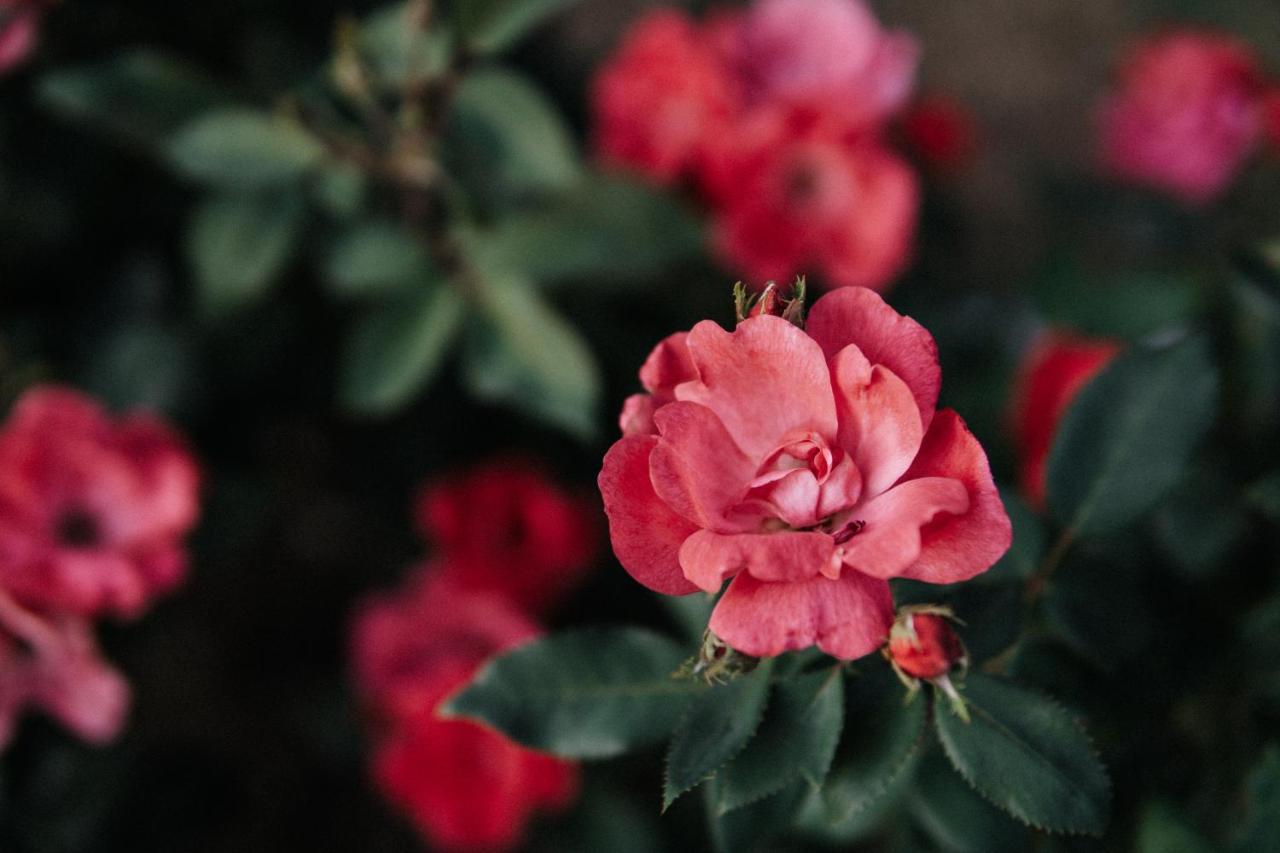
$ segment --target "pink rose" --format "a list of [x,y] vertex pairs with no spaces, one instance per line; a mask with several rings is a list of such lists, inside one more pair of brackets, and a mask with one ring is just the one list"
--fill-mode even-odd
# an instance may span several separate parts
[[1135,46],[1120,68],[1118,88],[1103,101],[1100,110],[1100,155],[1105,167],[1122,179],[1163,190],[1190,204],[1205,204],[1224,192],[1256,147],[1261,130],[1260,106],[1262,75],[1250,47],[1232,38],[1199,30],[1180,30],[1146,38]]
[[43,386],[29,391],[19,400],[0,432],[0,585],[23,604],[90,616],[108,612],[130,617],[141,611],[153,598],[173,588],[185,575],[186,555],[183,540],[198,518],[199,471],[185,445],[167,426],[149,415],[135,414],[117,420],[109,417],[95,402],[71,390]]
[[919,45],[909,33],[884,31],[868,6],[861,0],[759,0],[747,11],[742,21],[736,59],[752,101],[776,104],[822,104],[825,109],[856,126],[870,126],[882,121],[902,106],[912,90],[919,56]]
[[707,139],[720,132],[735,108],[732,83],[720,56],[706,45],[709,29],[702,28],[677,10],[656,10],[637,23],[595,79],[591,94],[597,149],[606,161],[634,169],[660,182],[671,182],[688,171],[696,162]]
[[714,240],[721,253],[753,281],[784,280],[802,269],[829,286],[857,286],[885,289],[910,261],[919,202],[918,180],[909,166],[872,136],[851,136],[840,126],[812,113],[792,111],[764,111],[734,135],[721,139],[715,168],[703,174],[710,194],[715,198]]
[[955,583],[985,571],[1008,549],[1012,533],[982,449],[954,411],[934,411],[941,380],[935,341],[919,324],[896,313],[870,290],[846,287],[815,302],[805,331],[774,315],[747,318],[731,333],[706,320],[690,330],[685,341],[695,376],[674,387],[674,399],[655,411],[656,435],[625,435],[607,453],[599,479],[614,549],[622,565],[641,583],[665,595],[718,591],[725,579],[733,578],[711,616],[710,629],[736,651],[767,657],[813,645],[839,658],[854,659],[881,646],[893,619],[888,578],[902,577],[935,583]]
[[35,48],[40,18],[45,4],[42,0],[0,0],[0,76],[24,62]]

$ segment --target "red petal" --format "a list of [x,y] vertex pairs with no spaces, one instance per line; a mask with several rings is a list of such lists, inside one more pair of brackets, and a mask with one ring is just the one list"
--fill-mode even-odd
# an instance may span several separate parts
[[835,543],[829,534],[814,532],[788,532],[724,535],[702,530],[687,538],[680,550],[680,561],[686,577],[707,592],[717,593],[724,579],[745,570],[761,581],[798,581],[813,577],[832,561]]
[[969,498],[964,485],[957,480],[940,477],[927,477],[905,481],[865,505],[854,510],[854,519],[866,522],[864,527],[842,546],[842,559],[846,565],[874,577],[885,578],[897,577],[920,557],[922,542],[922,529],[940,514],[961,514],[969,508]]
[[654,416],[661,435],[649,461],[650,478],[655,493],[671,510],[699,526],[727,533],[743,532],[756,526],[759,518],[744,519],[732,517],[732,511],[745,497],[756,467],[738,448],[722,423],[710,409],[694,403],[676,402],[663,407]]
[[832,361],[831,372],[840,422],[839,443],[852,457],[862,475],[863,494],[870,497],[880,494],[890,488],[908,468],[918,451],[924,432],[914,397],[905,382],[882,365],[871,366],[857,347],[850,345],[841,350]]

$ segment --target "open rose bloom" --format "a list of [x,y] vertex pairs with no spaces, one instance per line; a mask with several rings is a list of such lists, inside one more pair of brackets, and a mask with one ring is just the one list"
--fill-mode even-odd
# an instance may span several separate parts
[[716,593],[730,580],[711,617],[709,629],[738,652],[767,657],[814,645],[837,658],[857,659],[882,645],[894,616],[888,579],[903,578],[942,584],[965,580],[988,569],[1009,547],[1012,532],[982,448],[953,410],[935,410],[941,379],[935,342],[923,326],[898,314],[871,290],[845,287],[816,301],[804,330],[774,315],[747,318],[732,333],[707,320],[659,344],[640,374],[650,397],[628,400],[623,421],[625,435],[608,451],[599,478],[614,549],[623,566],[642,584],[663,594]]

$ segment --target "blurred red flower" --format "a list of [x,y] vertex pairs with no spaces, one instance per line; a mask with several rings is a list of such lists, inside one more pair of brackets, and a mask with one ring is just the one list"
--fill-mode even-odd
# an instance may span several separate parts
[[40,18],[44,8],[48,3],[44,0],[0,0],[0,76],[25,61],[35,48]]
[[1210,202],[1226,190],[1258,143],[1261,129],[1262,71],[1250,46],[1234,38],[1204,30],[1185,29],[1150,36],[1138,42],[1123,61],[1116,90],[1105,98],[1100,109],[1100,156],[1106,168],[1122,179],[1162,190],[1192,205]]
[[183,540],[198,518],[199,473],[195,461],[179,437],[157,418],[139,412],[115,420],[91,399],[69,389],[39,386],[21,397],[0,432],[0,586],[24,605],[86,615],[109,614],[136,616],[152,599],[174,587],[185,575],[187,558]]
[[934,411],[941,382],[936,345],[927,331],[865,288],[845,288],[823,296],[811,308],[806,331],[777,316],[749,317],[730,334],[709,320],[696,325],[684,340],[696,376],[674,387],[674,399],[655,411],[656,435],[626,435],[607,452],[599,479],[615,552],[623,565],[639,582],[665,595],[718,591],[726,578],[733,579],[713,612],[709,628],[731,647],[747,655],[768,656],[813,645],[838,658],[855,659],[883,644],[893,617],[888,578],[903,577],[934,583],[955,583],[987,570],[1010,546],[1011,530],[981,447],[952,410]]
[[541,611],[556,602],[587,570],[598,549],[597,509],[587,500],[556,485],[531,460],[499,457],[461,474],[428,485],[421,493],[414,508],[419,528],[436,548],[444,568],[461,588],[495,590],[531,612]]
[[378,723],[372,769],[377,784],[389,801],[405,812],[433,844],[451,850],[508,850],[518,847],[532,813],[562,809],[572,802],[578,789],[578,766],[522,747],[491,730],[467,721],[440,719],[435,712],[442,701],[467,682],[486,658],[536,637],[539,629],[507,599],[491,591],[462,589],[446,564],[432,564],[416,570],[402,590],[370,599],[359,609],[352,632],[355,677],[361,696]]
[[907,143],[927,166],[935,170],[948,172],[967,166],[975,155],[978,147],[978,130],[972,115],[963,105],[945,95],[931,95],[921,99],[910,107],[901,119],[901,131]]
[[1034,506],[1043,509],[1046,497],[1048,458],[1059,422],[1079,391],[1109,363],[1120,350],[1120,345],[1113,341],[1089,339],[1062,332],[1048,332],[1041,336],[1024,358],[1014,390],[1012,412],[1013,428],[1020,452],[1020,479],[1023,492]]

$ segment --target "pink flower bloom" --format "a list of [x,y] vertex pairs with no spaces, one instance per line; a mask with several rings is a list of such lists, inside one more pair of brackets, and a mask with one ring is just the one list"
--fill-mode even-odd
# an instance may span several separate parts
[[182,540],[197,519],[199,474],[195,462],[181,441],[167,426],[149,415],[135,414],[114,421],[94,402],[72,390],[44,387],[28,391],[18,402],[0,433],[0,586],[25,605],[84,615],[107,613],[135,616],[155,597],[173,588],[185,574],[186,556]]
[[533,612],[554,604],[584,574],[597,551],[596,511],[589,502],[560,488],[527,459],[498,459],[425,488],[417,501],[416,514],[419,527],[441,554],[443,563],[458,584],[466,588],[493,590]]
[[61,615],[41,615],[23,608],[4,592],[0,590],[0,748],[8,745],[20,714],[29,708],[41,708],[89,743],[102,744],[114,739],[122,728],[130,702],[129,686],[123,676],[102,659],[88,622],[80,617]]
[[1021,456],[1020,475],[1022,490],[1032,505],[1042,509],[1046,498],[1047,462],[1058,424],[1076,396],[1088,382],[1104,369],[1120,350],[1120,345],[1114,341],[1088,339],[1057,332],[1049,332],[1040,337],[1024,358],[1013,395],[1012,422]]
[[825,285],[886,288],[910,260],[919,203],[918,179],[906,163],[872,137],[850,137],[841,127],[810,113],[771,111],[762,113],[733,136],[722,139],[717,166],[703,175],[715,202],[714,240],[721,252],[754,281],[785,280],[796,270],[810,271]]
[[627,35],[616,54],[604,66],[593,83],[591,102],[595,117],[596,147],[606,161],[638,170],[659,182],[671,182],[692,168],[708,138],[722,131],[734,108],[733,85],[720,58],[706,43],[708,33],[679,11],[664,9],[649,13]]
[[973,117],[963,105],[946,96],[934,95],[921,99],[908,110],[901,120],[902,133],[907,143],[925,164],[936,171],[949,172],[962,168],[972,161],[978,149],[978,133]]
[[1203,204],[1219,196],[1230,184],[1256,146],[1260,132],[1261,71],[1249,46],[1232,38],[1198,30],[1180,30],[1147,38],[1136,45],[1120,69],[1118,88],[1102,102],[1100,113],[1100,155],[1105,166],[1120,178],[1166,191],[1189,204]]
[[641,383],[648,393],[631,395],[625,402],[620,417],[620,429],[624,435],[652,434],[658,431],[653,421],[654,411],[675,400],[675,388],[680,384],[696,377],[696,372],[686,344],[687,333],[679,332],[669,336],[658,344],[642,366],[639,374]]
[[910,34],[884,31],[868,6],[861,0],[759,0],[744,14],[736,56],[751,101],[758,103],[801,105],[820,104],[830,114],[856,126],[867,127],[883,121],[905,103],[913,86],[920,48]]
[[953,411],[934,412],[941,380],[934,340],[921,326],[895,312],[869,289],[845,288],[826,295],[813,304],[806,332],[776,316],[751,316],[729,333],[708,320],[693,327],[685,342],[696,375],[674,387],[674,399],[655,411],[656,435],[626,435],[607,452],[599,479],[615,552],[623,566],[641,583],[665,595],[719,590],[725,578],[733,579],[711,616],[710,629],[735,650],[756,657],[814,645],[844,660],[862,656],[882,645],[893,617],[888,578],[903,577],[934,583],[955,583],[985,571],[1008,549],[1012,533],[982,449]]
[[0,76],[24,62],[35,48],[38,32],[39,21],[44,3],[39,0],[0,0]]
[[421,568],[402,592],[373,598],[360,609],[352,631],[355,678],[363,699],[380,723],[373,759],[373,775],[386,798],[406,813],[433,845],[450,850],[506,850],[518,848],[529,819],[537,811],[562,809],[570,804],[578,792],[577,766],[514,744],[496,732],[467,721],[441,719],[435,714],[440,703],[467,682],[487,657],[530,640],[539,634],[537,627],[501,595],[462,589],[443,566]]

